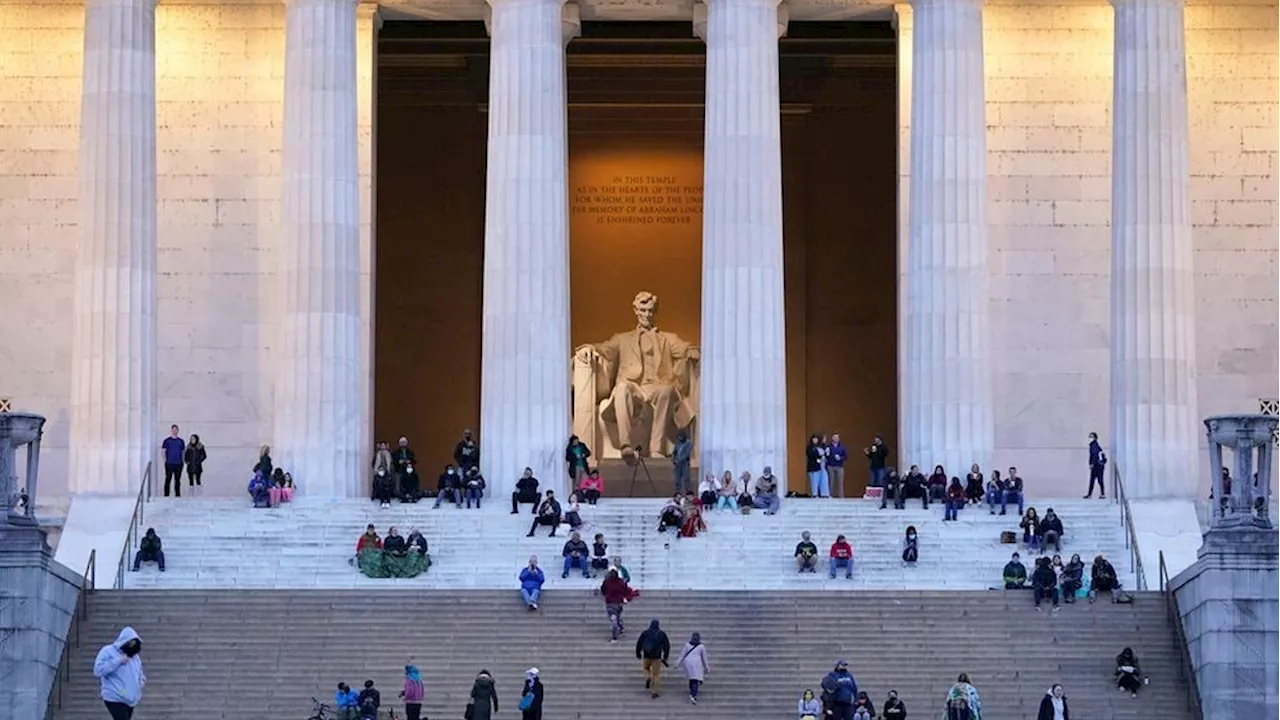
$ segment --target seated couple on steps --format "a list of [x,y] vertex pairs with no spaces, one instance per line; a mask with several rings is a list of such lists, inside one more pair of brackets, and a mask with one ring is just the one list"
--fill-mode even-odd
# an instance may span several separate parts
[[668,528],[678,528],[678,537],[695,537],[699,531],[705,531],[707,527],[703,517],[703,503],[690,492],[685,495],[675,494],[665,504],[660,512],[659,519],[658,532],[665,533]]
[[[530,504],[532,513],[537,515],[544,501],[539,492],[539,480],[534,476],[531,468],[526,467],[521,477],[516,484],[516,490],[512,492],[511,505],[511,514],[519,514],[519,504]],[[586,472],[578,486],[576,496],[592,506],[596,505],[603,493],[604,485],[597,469],[593,468]],[[571,504],[575,497],[571,496]]]
[[396,527],[391,526],[385,539],[380,538],[373,524],[369,524],[357,541],[355,563],[363,574],[372,578],[400,577],[404,578],[417,576],[428,569],[431,564],[426,539],[417,528],[411,528],[408,538],[400,536]]
[[292,476],[278,467],[271,471],[269,476],[263,472],[261,465],[255,468],[254,474],[249,482],[247,490],[251,497],[254,508],[275,508],[292,500],[296,491]]

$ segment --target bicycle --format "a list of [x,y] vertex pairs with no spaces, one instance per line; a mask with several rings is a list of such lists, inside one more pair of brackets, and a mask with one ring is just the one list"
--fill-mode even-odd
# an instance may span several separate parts
[[313,715],[307,720],[332,720],[328,714],[329,708],[327,704],[322,703],[314,697],[311,698],[313,705]]

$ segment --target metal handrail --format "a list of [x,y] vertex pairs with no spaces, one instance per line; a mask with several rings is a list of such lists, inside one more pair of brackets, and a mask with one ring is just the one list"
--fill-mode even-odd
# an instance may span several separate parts
[[1159,588],[1165,599],[1167,621],[1175,627],[1176,639],[1182,661],[1180,670],[1185,682],[1187,708],[1192,712],[1193,720],[1203,720],[1198,684],[1189,650],[1181,615],[1176,595],[1170,587],[1168,570],[1163,551],[1159,551]]
[[1147,583],[1141,554],[1139,550],[1136,532],[1132,518],[1132,513],[1118,468],[1113,465],[1111,469],[1113,490],[1113,502],[1119,504],[1121,511],[1121,520],[1125,533],[1126,548],[1129,552],[1131,567],[1136,577],[1136,590],[1141,591],[1147,590]]
[[91,550],[77,595],[75,604],[55,675],[46,704],[45,720],[51,720],[53,710],[62,708],[63,686],[70,678],[70,659],[72,649],[79,649],[81,621],[87,618],[87,597],[94,589],[96,582],[96,550]]
[[150,501],[153,469],[153,462],[149,461],[146,467],[124,542],[119,559],[114,587],[118,590],[124,589],[124,581],[129,552],[135,545],[138,540],[138,529],[144,523],[145,503]]

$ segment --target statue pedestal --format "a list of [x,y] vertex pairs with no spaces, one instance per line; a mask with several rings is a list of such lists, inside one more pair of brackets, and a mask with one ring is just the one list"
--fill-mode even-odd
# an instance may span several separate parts
[[1276,700],[1280,691],[1280,664],[1277,659],[1277,647],[1280,640],[1280,569],[1277,558],[1280,540],[1276,530],[1251,526],[1214,527],[1204,535],[1204,543],[1194,564],[1171,580],[1171,589],[1175,592],[1199,689],[1204,720],[1276,717],[1280,709]]
[[0,686],[0,718],[44,718],[49,693],[55,677],[83,578],[55,561],[45,539],[45,532],[37,527],[0,525],[0,634],[5,640],[0,646],[0,674],[5,680]]

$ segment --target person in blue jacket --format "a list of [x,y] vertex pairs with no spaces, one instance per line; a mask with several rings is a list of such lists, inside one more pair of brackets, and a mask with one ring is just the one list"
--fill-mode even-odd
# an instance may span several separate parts
[[828,716],[836,720],[852,720],[854,699],[858,696],[858,688],[855,680],[849,671],[846,660],[841,659],[836,662],[834,669],[821,681],[824,702],[827,706]]
[[358,707],[358,693],[352,689],[345,683],[340,682],[337,687],[334,697],[337,713],[338,720],[355,720]]
[[521,595],[529,611],[534,611],[538,609],[538,601],[542,586],[545,581],[545,575],[543,571],[538,565],[536,556],[531,556],[528,565],[518,574],[521,585]]

